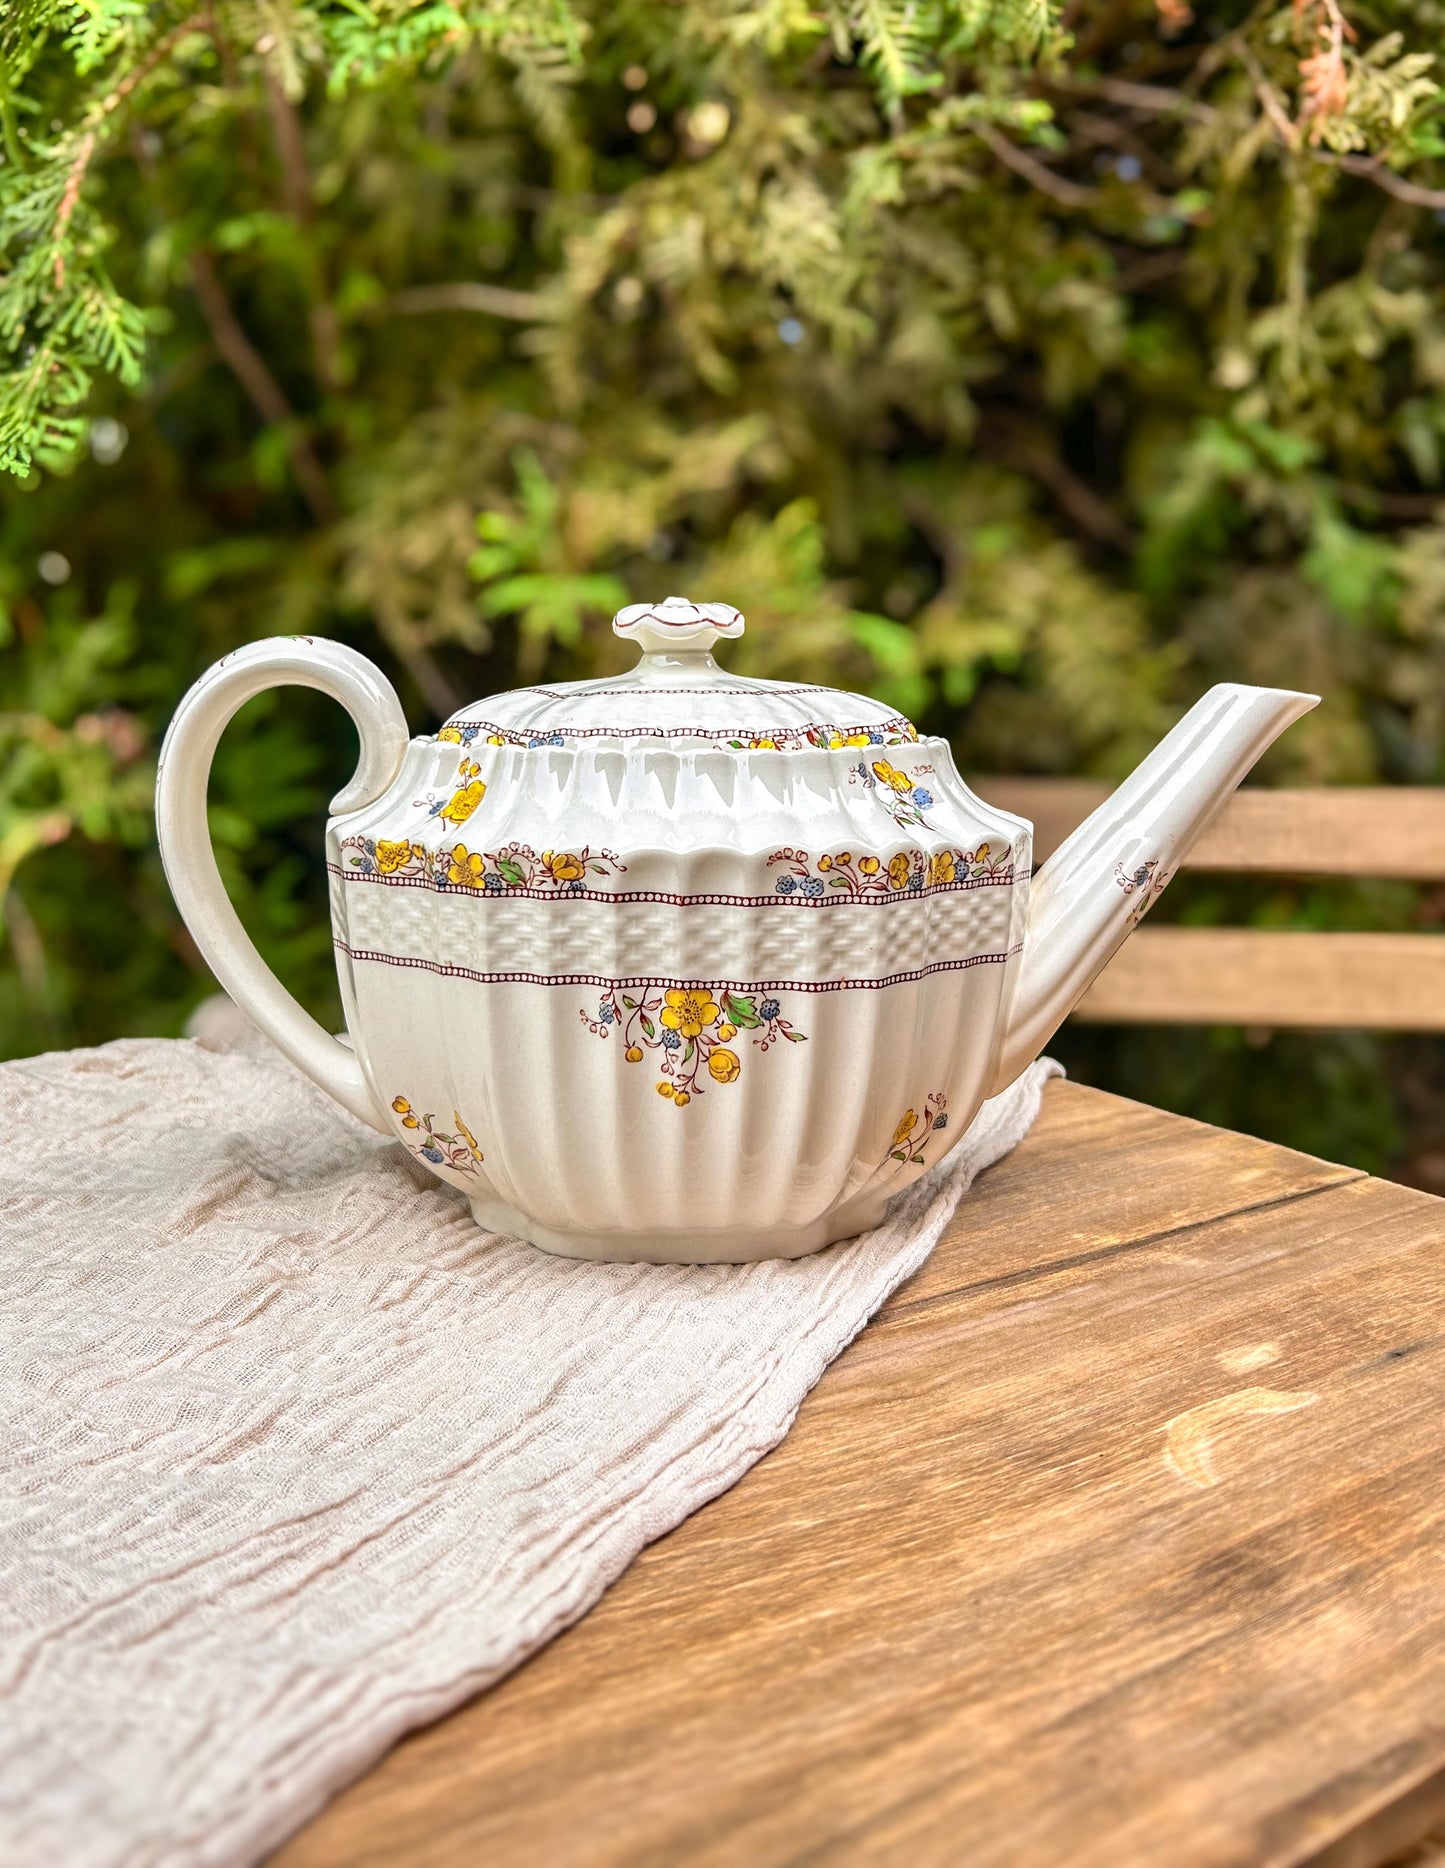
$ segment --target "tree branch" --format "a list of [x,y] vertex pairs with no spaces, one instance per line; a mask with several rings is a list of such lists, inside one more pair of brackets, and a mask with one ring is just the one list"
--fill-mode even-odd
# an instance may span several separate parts
[[1293,152],[1299,148],[1299,132],[1250,47],[1240,37],[1237,41],[1237,50],[1254,84],[1256,95],[1270,122],[1283,145]]
[[207,251],[198,248],[189,256],[192,285],[218,353],[234,374],[264,421],[288,429],[287,453],[299,488],[317,524],[329,524],[338,514],[327,478],[307,438],[299,431],[294,410],[274,375],[239,323]]
[[1368,513],[1405,522],[1436,519],[1445,509],[1445,489],[1435,493],[1423,492],[1415,493],[1384,490],[1354,482],[1340,481],[1335,483],[1335,489],[1344,500]]
[[305,152],[301,120],[274,67],[272,59],[263,52],[263,69],[275,145],[281,168],[284,204],[308,236],[304,243],[315,296],[308,310],[313,364],[318,382],[326,395],[334,394],[341,386],[339,321],[331,297],[317,240],[314,195]]
[[1049,87],[1068,95],[1097,96],[1128,109],[1153,114],[1181,114],[1200,122],[1214,121],[1219,113],[1214,107],[1175,89],[1106,76],[1099,76],[1084,81],[1057,83]]
[[[218,352],[233,372],[265,421],[288,428],[287,453],[300,490],[317,525],[326,525],[336,518],[337,510],[327,477],[307,437],[298,429],[292,406],[266,363],[240,325],[208,253],[199,248],[191,254],[192,282]],[[389,628],[384,617],[377,616],[378,627],[411,676],[427,704],[444,718],[457,711],[464,700],[427,650],[406,631]]]
[[1136,541],[1133,531],[1115,511],[1046,444],[1010,424],[999,431],[999,453],[1006,462],[1044,485],[1074,524],[1099,543],[1125,554],[1133,551]]
[[532,322],[544,318],[543,300],[539,294],[478,282],[463,281],[411,287],[394,294],[375,308],[377,314],[391,313],[409,315],[451,311],[475,312],[510,320]]
[[990,124],[980,123],[973,126],[975,133],[1003,164],[1040,191],[1066,206],[1079,208],[1093,205],[1098,197],[1098,191],[1056,174],[1023,149],[1011,143]]
[[1317,160],[1337,167],[1345,172],[1368,180],[1392,197],[1410,205],[1426,208],[1438,212],[1445,211],[1445,189],[1434,189],[1410,181],[1385,165],[1382,158],[1346,154],[1335,156],[1321,151],[1316,153]]

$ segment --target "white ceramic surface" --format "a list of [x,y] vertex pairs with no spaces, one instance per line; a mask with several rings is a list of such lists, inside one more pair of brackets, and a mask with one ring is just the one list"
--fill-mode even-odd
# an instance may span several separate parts
[[[736,610],[675,600],[622,611],[613,627],[644,651],[635,670],[611,680],[524,689],[465,709],[433,737],[408,740],[398,700],[377,669],[346,647],[305,637],[256,643],[217,663],[182,702],[164,744],[156,798],[161,851],[178,904],[217,979],[293,1061],[352,1112],[399,1138],[439,1176],[465,1192],[480,1223],[577,1257],[697,1262],[799,1255],[877,1223],[891,1195],[946,1153],[984,1101],[1024,1069],[1161,889],[1194,837],[1262,751],[1316,697],[1236,686],[1215,687],[1031,884],[1031,827],[977,799],[956,775],[948,747],[868,697],[729,676],[711,657],[712,642],[742,631]],[[335,801],[326,839],[338,966],[353,1050],[324,1033],[265,969],[225,897],[206,834],[205,789],[218,734],[243,700],[279,681],[319,687],[350,709],[362,740],[357,776]]]

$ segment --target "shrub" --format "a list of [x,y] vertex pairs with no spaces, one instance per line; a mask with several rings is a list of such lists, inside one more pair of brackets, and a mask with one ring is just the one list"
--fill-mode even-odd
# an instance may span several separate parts
[[[1439,780],[1445,687],[1445,327],[1442,323],[1441,5],[1285,0],[1191,15],[1183,0],[1058,8],[1048,0],[677,0],[493,0],[218,0],[198,10],[131,0],[18,0],[1,18],[0,455],[6,464],[0,892],[7,907],[0,1045],[12,1051],[177,1027],[207,983],[163,888],[146,809],[158,731],[189,680],[236,642],[283,630],[340,635],[387,663],[420,724],[490,686],[616,667],[606,616],[621,599],[673,590],[737,602],[750,620],[733,665],[874,688],[953,739],[965,767],[1121,772],[1197,689],[1218,674],[1318,687],[1330,702],[1285,739],[1272,769],[1302,781]],[[214,788],[216,833],[266,953],[318,1012],[334,1016],[317,825],[348,756],[341,717],[292,695],[254,704],[255,726],[226,740]],[[1388,1106],[1380,1047],[1353,1043],[1321,1068]],[[1223,1046],[1208,1084],[1153,1082],[1158,1097],[1217,1099],[1236,1049]],[[1379,925],[1428,912],[1394,893],[1364,905]]]

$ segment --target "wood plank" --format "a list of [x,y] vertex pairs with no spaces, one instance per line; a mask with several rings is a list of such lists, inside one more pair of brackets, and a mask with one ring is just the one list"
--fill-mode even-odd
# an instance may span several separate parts
[[1268,1028],[1341,1028],[1445,1032],[1445,941],[1439,935],[1213,928],[1145,927],[1131,936],[1083,998],[1072,1016],[1094,1023],[1244,1024]]
[[[1046,1088],[1044,1114],[1003,1172],[986,1173],[972,1189],[933,1256],[881,1314],[951,1291],[1035,1276],[1044,1269],[1112,1257],[1178,1228],[1362,1177],[1359,1171],[1141,1105],[1090,1087],[1058,1079]],[[1027,1187],[1027,1224],[1020,1224],[1019,1177]]]
[[[1184,867],[1197,870],[1433,880],[1445,879],[1445,788],[1380,787],[1279,790],[1254,787],[1238,790],[1197,842]],[[1035,826],[1035,862],[1040,863],[1109,795],[1110,785],[1087,780],[983,777],[973,783],[980,796],[1030,820]]]
[[[484,1699],[405,1744],[280,1855],[285,1868],[449,1868],[461,1863],[678,1864],[1142,1864],[1305,1863],[1386,1813],[1445,1764],[1445,1487],[1445,1336],[1440,1325],[1445,1203],[1288,1156],[1270,1172],[1256,1144],[1057,1085],[1036,1134],[977,1188],[930,1266],[824,1377],[785,1443],[730,1492],[645,1553],[591,1616]],[[1074,1249],[1060,1260],[1051,1229],[1072,1185]],[[1096,1132],[1086,1153],[1050,1141],[1062,1119]],[[1223,1173],[1245,1205],[1219,1216],[1212,1183]],[[1150,1197],[1148,1183],[1174,1175],[1193,1193]],[[1142,1178],[1121,1171],[1134,1136],[1144,1145]]]

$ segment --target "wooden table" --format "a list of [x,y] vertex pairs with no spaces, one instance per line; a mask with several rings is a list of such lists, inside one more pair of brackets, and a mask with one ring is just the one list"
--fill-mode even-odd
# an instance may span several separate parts
[[1377,1864],[1425,1830],[1445,1806],[1445,1201],[1061,1082],[1030,1139],[978,1184],[930,1262],[826,1374],[785,1442],[729,1493],[649,1549],[588,1617],[489,1695],[403,1744],[280,1854],[286,1868],[848,1863],[1006,1865]]

